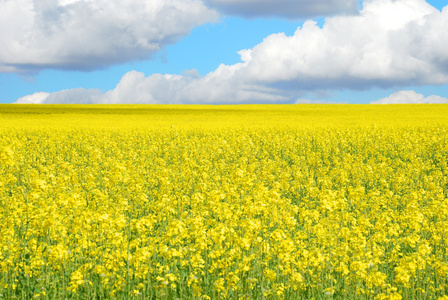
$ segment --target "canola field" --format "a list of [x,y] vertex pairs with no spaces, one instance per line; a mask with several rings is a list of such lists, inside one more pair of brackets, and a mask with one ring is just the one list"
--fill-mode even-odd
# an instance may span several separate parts
[[130,106],[0,105],[0,299],[439,299],[448,299],[448,105],[277,105],[211,106]]

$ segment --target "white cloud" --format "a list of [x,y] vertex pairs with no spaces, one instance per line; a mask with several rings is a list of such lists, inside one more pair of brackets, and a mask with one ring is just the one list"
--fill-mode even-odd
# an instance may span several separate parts
[[237,15],[250,18],[257,17],[270,17],[274,16],[278,17],[295,18],[306,18],[318,16],[331,15],[344,13],[352,14],[356,13],[358,4],[357,0],[278,0],[274,1],[270,0],[204,0],[207,4],[218,9],[224,13],[233,15]]
[[68,104],[72,103],[85,104],[91,104],[98,103],[98,100],[102,98],[103,92],[97,89],[92,89],[76,88],[74,89],[70,89],[52,93],[44,100],[44,104]]
[[[116,88],[101,95],[97,94],[88,99],[96,103],[242,103],[255,102],[292,103],[297,99],[310,92],[349,89],[363,90],[376,87],[383,88],[431,84],[448,84],[448,42],[448,5],[441,12],[422,0],[365,0],[363,8],[357,16],[340,16],[328,18],[322,28],[318,27],[314,21],[308,21],[291,36],[281,33],[268,36],[258,45],[251,49],[246,49],[239,52],[242,62],[231,66],[221,65],[214,71],[202,77],[188,71],[183,75],[170,75],[154,74],[147,77],[142,73],[132,71],[123,76]],[[68,96],[70,91],[58,96],[64,96],[64,101],[76,101],[80,97]],[[58,101],[55,96],[49,100]]]
[[40,104],[45,103],[45,101],[50,95],[50,93],[44,92],[38,92],[31,95],[28,95],[20,98],[14,103],[21,104]]
[[299,98],[293,103],[298,104],[344,104],[340,102],[325,101],[323,100],[313,100],[301,98]]
[[448,98],[444,98],[437,95],[433,95],[426,97],[422,94],[418,94],[413,90],[404,90],[402,91],[394,92],[393,94],[387,97],[371,102],[371,104],[426,104],[433,103],[433,104],[437,103],[441,104],[442,103],[448,103]]
[[176,42],[179,38],[188,34],[192,28],[201,24],[218,20],[217,12],[207,8],[202,2],[195,0],[156,0],[146,1],[122,0],[0,0],[0,72],[10,72],[37,71],[48,68],[90,70],[139,59],[146,59],[168,44]]
[[248,63],[245,73],[246,77],[264,84],[284,89],[313,90],[319,88],[331,89],[338,88],[363,89],[375,87],[386,87],[416,84],[437,84],[448,83],[448,52],[442,49],[448,49],[448,6],[441,12],[422,0],[371,0],[364,2],[364,7],[357,16],[340,16],[328,18],[322,28],[318,27],[314,21],[308,21],[291,36],[287,36],[283,33],[270,35],[261,43],[245,54],[245,59]]
[[236,73],[244,64],[238,64],[230,66],[222,65],[214,71],[202,77],[192,76],[187,71],[187,75],[154,74],[147,77],[141,72],[131,71],[125,74],[114,89],[103,93],[99,90],[78,88],[52,93],[38,93],[18,99],[16,103],[41,103],[45,104],[54,103],[96,103],[100,104],[105,103],[153,104],[161,103],[172,104],[181,103],[222,104],[226,103],[280,102],[288,99],[282,95],[276,94],[275,90],[259,86],[247,84],[240,80]]
[[82,104],[89,104],[100,103],[104,93],[97,89],[92,89],[76,88],[74,89],[69,89],[56,92],[53,93],[39,92],[19,98],[15,103],[18,104],[69,104],[73,103]]

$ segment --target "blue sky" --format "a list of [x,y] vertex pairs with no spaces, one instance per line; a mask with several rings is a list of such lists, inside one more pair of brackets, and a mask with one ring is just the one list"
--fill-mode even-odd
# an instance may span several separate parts
[[151,8],[142,1],[137,11],[134,1],[124,0],[31,0],[0,0],[0,74],[0,103],[103,103],[202,103],[213,104],[256,103],[419,103],[448,103],[448,53],[448,9],[446,1],[403,0],[335,1],[321,0],[325,5],[310,7],[309,1],[293,0],[279,0],[274,8],[265,0],[157,0]]

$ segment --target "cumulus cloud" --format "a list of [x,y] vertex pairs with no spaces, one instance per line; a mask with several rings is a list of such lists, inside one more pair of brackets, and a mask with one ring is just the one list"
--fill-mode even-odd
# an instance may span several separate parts
[[393,94],[387,97],[371,102],[371,104],[425,104],[436,103],[440,104],[444,103],[448,103],[448,98],[444,98],[437,95],[433,95],[426,97],[422,94],[417,93],[413,90],[404,90],[402,91],[394,92]]
[[[339,16],[327,18],[322,28],[312,21],[307,21],[291,37],[282,33],[270,35],[253,48],[239,51],[241,62],[234,65],[221,65],[214,71],[202,77],[193,71],[187,71],[184,75],[154,74],[147,77],[142,73],[133,71],[126,74],[114,89],[103,94],[98,94],[88,99],[96,103],[248,103],[253,102],[294,103],[297,99],[310,92],[346,89],[363,90],[373,88],[387,88],[403,86],[448,83],[448,41],[448,5],[441,12],[422,0],[366,0],[360,14],[353,16]],[[74,101],[80,97],[69,97],[70,92],[66,90],[63,101]],[[56,96],[48,99],[57,100]]]
[[41,104],[45,103],[45,101],[50,95],[50,93],[44,92],[38,92],[31,95],[28,95],[20,98],[14,103],[21,104]]
[[144,73],[132,71],[125,74],[115,88],[104,93],[99,90],[76,88],[53,93],[37,93],[20,98],[14,103],[31,103],[50,104],[55,103],[106,104],[117,104],[121,103],[134,104],[190,104],[194,103],[207,104],[214,104],[264,102],[268,103],[285,101],[289,98],[277,93],[274,89],[247,83],[240,79],[236,72],[245,65],[241,63],[232,66],[222,65],[214,71],[202,77],[194,73],[186,72],[186,75],[154,74],[146,77]]
[[0,72],[13,72],[38,71],[46,68],[88,70],[101,68],[138,59],[146,59],[168,44],[176,42],[179,38],[188,34],[192,28],[201,24],[218,20],[218,13],[206,7],[202,2],[195,0],[153,0],[149,1],[119,0],[114,1],[106,0],[0,0]]
[[100,103],[101,99],[103,96],[103,92],[97,89],[92,89],[77,88],[73,89],[69,89],[56,92],[53,93],[39,92],[19,98],[15,103],[18,104],[70,104],[74,103],[81,104],[91,104]]
[[437,84],[448,83],[448,52],[442,49],[448,49],[448,6],[441,12],[422,0],[370,0],[364,2],[363,8],[358,16],[338,16],[326,19],[322,29],[313,21],[308,21],[291,36],[281,33],[268,36],[262,43],[247,51],[244,55],[248,64],[245,70],[246,77],[264,84],[285,89],[298,89],[313,90],[319,88],[331,89],[336,88],[365,89],[375,87],[388,87],[404,85]]
[[325,16],[337,14],[353,14],[357,12],[358,0],[315,0],[311,1],[307,0],[278,0],[274,1],[270,0],[205,0],[206,3],[212,7],[216,8],[226,14],[237,15],[250,18],[257,17],[270,17],[274,16],[279,17],[284,17],[293,19],[298,18],[306,18],[318,16]]
[[200,103],[211,104],[263,102],[279,102],[286,101],[289,99],[274,89],[255,84],[247,80],[239,74],[246,66],[245,62],[230,66],[222,64],[214,71],[202,77],[198,77],[164,74],[154,74],[147,77],[142,73],[134,71],[125,74],[114,90],[107,92],[102,100],[106,103],[134,102],[132,103]]

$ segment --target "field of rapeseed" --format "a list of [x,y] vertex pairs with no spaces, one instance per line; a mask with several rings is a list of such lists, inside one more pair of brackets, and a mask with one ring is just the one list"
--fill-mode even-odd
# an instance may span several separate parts
[[0,105],[0,299],[411,299],[448,299],[448,105],[372,106],[326,105],[197,107],[193,106],[50,106]]

